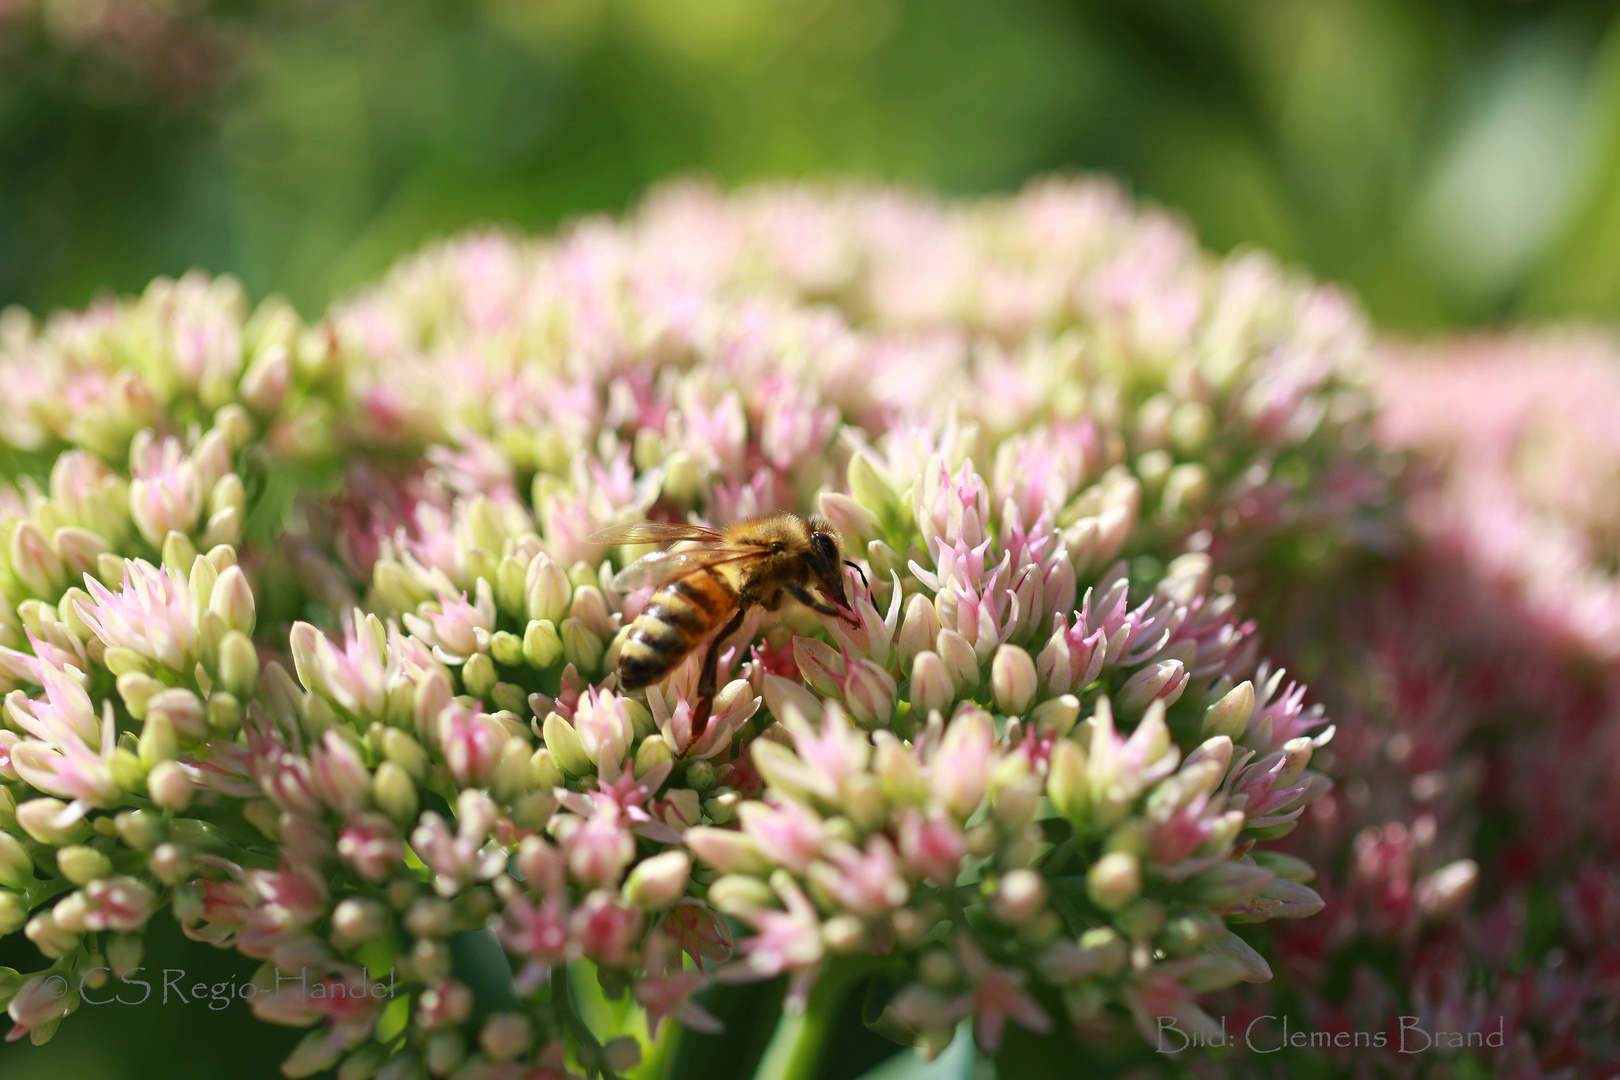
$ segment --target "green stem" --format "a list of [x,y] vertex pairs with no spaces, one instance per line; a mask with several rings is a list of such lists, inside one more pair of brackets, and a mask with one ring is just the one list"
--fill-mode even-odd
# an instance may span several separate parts
[[590,1075],[603,1077],[607,1080],[620,1080],[605,1063],[602,1044],[575,1011],[571,999],[567,964],[559,964],[553,968],[551,976],[551,1004],[554,1012],[566,1030],[573,1035],[579,1045],[578,1055],[581,1064]]
[[754,1075],[754,1080],[812,1080],[846,993],[871,965],[871,958],[852,957],[829,960],[820,975],[802,1012],[795,1014],[784,1013]]

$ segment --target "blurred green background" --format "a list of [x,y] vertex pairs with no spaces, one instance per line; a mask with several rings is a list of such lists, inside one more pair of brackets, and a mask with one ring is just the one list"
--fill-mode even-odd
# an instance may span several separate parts
[[[0,0],[0,301],[44,311],[198,266],[239,275],[255,297],[279,290],[310,314],[425,241],[483,221],[543,230],[582,212],[620,210],[662,177],[703,172],[729,185],[766,177],[858,174],[962,194],[1010,191],[1034,173],[1080,169],[1112,171],[1143,196],[1186,211],[1212,247],[1257,244],[1357,290],[1384,327],[1415,331],[1548,317],[1620,316],[1620,25],[1615,4],[1578,0],[402,0]],[[296,1034],[256,1026],[245,1013],[153,1008],[74,1018],[47,1048],[0,1047],[0,1075],[9,1080],[270,1077]],[[160,916],[151,963],[236,974],[246,962],[188,943]]]
[[765,177],[848,173],[901,180],[952,193],[1005,192],[1040,171],[1087,168],[1115,172],[1144,196],[1185,210],[1215,248],[1254,242],[1358,290],[1383,325],[1410,330],[1548,316],[1608,317],[1620,310],[1620,30],[1613,3],[1558,0],[643,0],[0,0],[0,300],[43,310],[196,266],[239,274],[254,295],[280,290],[310,314],[425,240],[476,222],[510,222],[534,231],[585,211],[618,210],[663,176],[700,171],[729,184]]

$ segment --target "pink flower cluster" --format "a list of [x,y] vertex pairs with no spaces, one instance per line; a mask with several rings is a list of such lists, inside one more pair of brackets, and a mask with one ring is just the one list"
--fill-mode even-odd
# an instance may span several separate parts
[[[81,314],[9,328],[0,351],[0,437],[23,467],[0,494],[0,676],[9,691],[0,738],[0,930],[24,930],[52,965],[10,988],[13,1037],[47,1038],[78,999],[48,1000],[41,979],[117,977],[138,964],[145,919],[168,907],[191,936],[262,962],[256,986],[298,971],[323,993],[254,1000],[263,1019],[312,1028],[284,1072],[463,1080],[615,1075],[662,1056],[673,1027],[718,1028],[700,995],[714,982],[789,978],[788,1010],[825,1008],[876,957],[896,976],[883,1027],[937,1055],[966,1021],[988,1054],[1014,1026],[1132,1042],[1166,1011],[1196,1021],[1201,994],[1272,977],[1256,926],[1321,911],[1308,862],[1270,847],[1323,806],[1335,730],[1301,685],[1260,655],[1259,626],[1242,612],[1321,580],[1379,528],[1384,464],[1368,449],[1367,330],[1346,300],[1253,255],[1213,260],[1172,217],[1139,212],[1105,183],[1052,180],[1007,199],[955,206],[879,188],[664,189],[623,222],[585,221],[547,242],[477,234],[427,251],[309,327],[276,301],[248,313],[235,285],[193,276]],[[848,617],[753,612],[719,654],[719,683],[703,719],[696,651],[655,686],[629,691],[617,676],[620,650],[651,596],[617,576],[643,549],[598,546],[597,530],[645,520],[715,525],[775,513],[823,514],[843,537]],[[336,991],[387,967],[407,1010]],[[587,1024],[586,991],[635,1004],[621,1030]],[[1421,896],[1458,893],[1455,873],[1419,885]],[[1395,836],[1368,864],[1405,866]]]

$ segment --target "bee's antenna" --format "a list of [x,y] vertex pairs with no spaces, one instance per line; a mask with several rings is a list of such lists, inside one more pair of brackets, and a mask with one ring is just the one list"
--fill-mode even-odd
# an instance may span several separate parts
[[856,570],[862,581],[865,588],[870,592],[870,586],[865,574],[861,567],[852,560],[845,560],[845,565]]

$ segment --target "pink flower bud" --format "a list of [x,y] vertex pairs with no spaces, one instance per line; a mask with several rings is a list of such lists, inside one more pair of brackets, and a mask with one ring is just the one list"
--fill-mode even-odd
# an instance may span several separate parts
[[793,644],[795,661],[799,672],[806,682],[821,696],[834,698],[840,696],[840,685],[846,674],[844,661],[837,651],[824,642],[812,638],[794,637]]
[[568,616],[573,588],[563,567],[548,554],[542,552],[534,557],[528,566],[526,586],[526,612],[529,620],[542,620],[557,626]]
[[196,463],[186,455],[178,439],[169,436],[159,444],[149,430],[139,432],[132,442],[130,456],[131,471],[134,477],[130,486],[130,509],[132,517],[145,540],[159,546],[170,532],[189,534],[195,530],[202,508],[205,490],[212,488],[212,481],[205,488]]
[[685,843],[700,860],[724,873],[737,873],[762,875],[770,871],[771,865],[761,854],[752,837],[735,831],[705,826],[697,826],[687,830],[683,837]]
[[1077,825],[1086,819],[1090,806],[1086,756],[1080,744],[1071,739],[1061,738],[1055,742],[1050,756],[1047,794],[1055,809],[1072,823]]
[[718,878],[708,887],[707,900],[719,912],[739,918],[755,914],[763,908],[768,908],[776,904],[776,895],[768,884],[758,878],[742,874],[727,874]]
[[620,905],[613,894],[600,890],[589,894],[570,919],[571,936],[578,941],[586,956],[601,964],[618,966],[624,964],[644,924],[644,918],[640,911]]
[[635,842],[616,804],[606,800],[599,800],[593,813],[569,835],[565,844],[570,870],[576,880],[586,884],[608,886],[617,885],[635,855]]
[[1255,707],[1255,690],[1252,682],[1244,681],[1229,691],[1221,698],[1206,709],[1202,724],[1202,733],[1207,736],[1223,735],[1234,741],[1241,740],[1247,728]]
[[192,691],[182,688],[173,688],[159,692],[148,699],[146,707],[148,720],[160,714],[167,717],[171,723],[177,736],[190,742],[198,742],[207,739],[210,734],[204,703]]
[[936,799],[961,820],[972,814],[984,797],[993,763],[993,730],[990,717],[982,709],[970,708],[962,711],[947,727],[939,750],[930,764],[930,784]]
[[1206,1046],[1209,1040],[1220,1038],[1221,1025],[1211,1018],[1196,1003],[1192,991],[1170,976],[1149,976],[1140,978],[1125,990],[1127,1004],[1143,1038],[1157,1038],[1158,1026],[1168,1018],[1175,1026],[1175,1030],[1198,1036]]
[[786,723],[790,712],[796,712],[801,720],[806,722],[822,713],[822,706],[819,700],[799,683],[777,675],[767,673],[764,677],[763,693],[765,704],[771,715]]
[[821,819],[813,810],[796,800],[779,799],[773,803],[749,800],[742,803],[738,809],[743,832],[754,841],[755,849],[768,860],[801,876],[810,863],[819,856],[821,848]]
[[560,629],[564,660],[582,673],[593,674],[600,670],[605,656],[605,647],[602,639],[588,628],[584,622],[575,618],[563,619]]
[[878,732],[873,734],[875,749],[873,770],[879,782],[882,794],[889,803],[898,807],[921,807],[927,804],[930,793],[927,783],[924,779],[918,759],[913,751],[888,732]]
[[1080,704],[1078,697],[1073,694],[1064,694],[1045,701],[1035,707],[1028,717],[1028,724],[1042,737],[1061,737],[1073,730],[1079,718]]
[[960,541],[970,548],[978,545],[984,538],[984,525],[990,521],[989,487],[973,470],[971,464],[964,462],[957,476],[953,478],[943,460],[935,458],[925,470],[914,492],[914,503],[918,523],[926,544],[938,540],[953,546]]
[[1312,889],[1304,884],[1278,879],[1273,881],[1258,894],[1247,899],[1248,908],[1262,918],[1307,918],[1320,912],[1324,906],[1324,900]]
[[58,903],[63,916],[68,918],[73,925],[65,925],[55,912],[37,914],[28,920],[25,927],[25,935],[45,957],[54,959],[67,955],[79,947],[84,927],[82,923],[82,896],[74,894]]
[[143,942],[138,934],[114,934],[109,938],[106,949],[106,954],[113,976],[121,979],[140,964],[143,954]]
[[188,807],[194,794],[194,788],[180,765],[173,761],[162,761],[153,767],[147,778],[148,791],[154,803],[166,810],[181,811]]
[[547,715],[543,725],[543,737],[551,758],[562,771],[573,776],[586,776],[594,772],[594,764],[575,728],[559,714],[552,712]]
[[1275,882],[1275,876],[1273,872],[1252,863],[1227,861],[1205,871],[1191,880],[1190,887],[1195,896],[1216,907],[1224,907],[1236,904],[1256,895]]
[[1010,590],[1011,601],[1001,635],[1004,640],[1022,637],[1028,629],[1039,624],[1043,619],[1043,579],[1039,568],[1032,564],[1027,564],[1015,570]]
[[586,756],[600,769],[623,762],[635,737],[635,733],[625,699],[610,691],[600,691],[592,687],[576,706],[573,725]]
[[1136,897],[1141,888],[1141,875],[1140,864],[1136,856],[1127,852],[1112,852],[1102,856],[1089,870],[1087,876],[1088,894],[1097,905],[1109,911],[1117,910]]
[[912,668],[910,683],[910,700],[913,707],[922,717],[931,711],[944,712],[955,698],[955,686],[942,658],[931,650],[924,650],[916,655]]
[[452,980],[445,980],[429,986],[420,993],[415,1021],[422,1028],[428,1030],[451,1027],[463,1023],[471,1014],[474,1003],[473,992],[463,984]]
[[476,712],[457,702],[440,712],[435,726],[438,741],[451,774],[462,784],[484,784],[491,779],[502,750],[511,736],[499,723],[487,714]]
[[828,861],[813,864],[810,871],[811,880],[846,909],[863,917],[880,915],[904,904],[910,895],[909,886],[900,870],[900,864],[892,845],[881,835],[869,837],[864,851],[847,844],[833,845],[828,853]]
[[18,524],[12,536],[10,553],[12,569],[18,580],[33,594],[40,597],[53,598],[61,592],[66,580],[66,571],[61,558],[37,525],[27,519]]
[[567,618],[577,619],[596,637],[605,640],[613,638],[619,629],[608,611],[603,594],[597,586],[587,585],[575,590],[570,602]]
[[879,513],[895,509],[898,504],[896,494],[865,451],[858,451],[851,456],[847,473],[848,484],[852,495],[862,506]]
[[[81,580],[86,573],[92,573],[97,569],[101,556],[109,552],[108,542],[99,534],[81,527],[67,526],[57,530],[53,537],[55,549],[61,556],[65,580]],[[27,566],[18,573],[19,579],[36,595],[53,595],[49,592],[42,592],[35,587],[43,583],[48,585],[48,567]],[[62,614],[65,619],[69,613],[63,610]]]
[[89,836],[89,828],[83,819],[83,810],[54,798],[41,798],[28,800],[16,805],[16,822],[36,841],[54,847],[80,842]]
[[1231,763],[1234,751],[1232,740],[1224,735],[1209,737],[1191,753],[1184,764],[1184,769],[1202,761],[1213,761],[1218,765],[1220,774],[1223,778]]
[[93,848],[79,845],[72,845],[59,849],[56,853],[57,865],[63,876],[76,885],[85,885],[97,878],[111,874],[112,865],[105,855]]
[[74,1005],[76,997],[58,990],[59,985],[43,974],[30,977],[10,1000],[7,1011],[15,1023],[7,1038],[14,1040],[34,1029],[39,1028],[58,1020]]
[[349,897],[340,902],[332,913],[332,937],[334,945],[345,951],[382,936],[386,932],[389,921],[387,909],[376,900],[358,897]]
[[873,660],[859,659],[852,664],[843,685],[843,696],[852,717],[861,726],[869,728],[885,726],[892,717],[897,691],[894,679],[886,670]]
[[0,833],[0,886],[16,889],[26,888],[34,882],[33,862],[18,840],[9,833]]
[[199,488],[204,493],[210,493],[232,469],[232,452],[230,442],[224,431],[217,427],[204,434],[193,449],[190,456],[196,471]]
[[79,603],[79,615],[98,638],[109,647],[124,647],[175,672],[188,672],[197,655],[199,615],[196,599],[184,574],[174,566],[155,567],[142,560],[128,560],[121,589],[116,594],[92,576],[84,580],[93,603]]
[[1181,661],[1172,659],[1149,664],[1127,680],[1118,695],[1118,706],[1122,715],[1134,715],[1153,701],[1162,701],[1168,706],[1178,699],[1188,683],[1190,677]]
[[1049,617],[1055,613],[1066,613],[1074,611],[1077,587],[1074,562],[1060,551],[1060,557],[1053,557],[1045,574],[1042,589],[1045,601],[1044,614]]
[[935,646],[949,673],[958,696],[967,696],[978,686],[980,678],[979,659],[972,644],[963,635],[952,629],[942,629],[937,636]]
[[1433,919],[1444,919],[1459,910],[1466,903],[1479,879],[1479,866],[1472,859],[1461,859],[1448,864],[1434,871],[1417,883],[1415,895],[1418,905],[1425,915]]
[[1293,786],[1304,772],[1312,757],[1314,748],[1313,740],[1309,737],[1301,736],[1289,740],[1283,745],[1284,764],[1273,782],[1275,788],[1284,788]]
[[702,813],[699,793],[689,788],[679,788],[667,792],[664,799],[665,808],[662,815],[664,820],[679,831],[695,825],[701,820]]
[[1069,693],[1075,688],[1077,674],[1075,661],[1066,632],[1060,627],[1049,639],[1036,658],[1036,667],[1041,685],[1052,693]]
[[815,408],[813,398],[808,400],[788,390],[784,382],[781,391],[768,397],[760,427],[759,441],[766,460],[778,468],[786,470],[821,450],[839,423],[837,410],[827,407]]
[[1003,644],[997,649],[992,666],[992,685],[997,708],[1007,715],[1023,715],[1033,701],[1037,688],[1037,676],[1034,663],[1026,651],[1014,645]]
[[89,883],[84,890],[86,905],[84,928],[92,931],[135,932],[144,929],[156,906],[157,898],[145,882],[129,876],[101,877]]
[[29,918],[28,908],[23,897],[19,894],[0,890],[0,933],[9,935],[24,927]]
[[250,639],[240,631],[232,630],[224,634],[219,643],[219,678],[223,688],[241,701],[250,700],[258,687],[259,665],[257,652]]
[[227,628],[236,630],[251,635],[255,624],[255,602],[251,588],[243,571],[237,566],[231,566],[220,574],[214,585],[209,603],[209,610],[220,616]]
[[852,541],[862,542],[878,538],[881,533],[880,524],[875,514],[865,506],[850,496],[835,492],[823,492],[820,496],[820,510],[834,525],[842,535]]
[[352,813],[366,804],[370,795],[371,775],[358,748],[336,730],[330,729],[323,734],[320,744],[310,753],[310,777],[314,792],[327,807],[345,814]]
[[644,860],[630,874],[624,889],[625,900],[642,910],[652,910],[667,906],[684,894],[690,873],[690,858],[684,851],[671,850]]
[[1018,926],[1025,924],[1045,909],[1047,890],[1044,879],[1033,870],[1020,868],[1010,871],[1002,877],[991,905],[996,918],[1007,925]]
[[242,378],[240,388],[243,402],[261,418],[266,418],[277,412],[285,398],[290,379],[290,361],[286,344],[276,342],[268,344],[257,352]]
[[479,1044],[489,1056],[497,1061],[510,1061],[528,1050],[533,1038],[530,1021],[524,1014],[515,1012],[502,1012],[490,1016],[479,1034]]
[[916,594],[908,601],[896,644],[899,667],[903,670],[910,667],[918,654],[931,649],[940,630],[939,619],[933,603],[926,595]]
[[339,856],[366,880],[379,883],[387,880],[404,861],[404,847],[398,832],[390,819],[373,811],[359,815],[343,826],[339,833],[336,848]]
[[965,838],[956,823],[942,816],[925,817],[913,811],[902,816],[900,826],[900,849],[906,865],[912,873],[942,887],[953,887],[961,868],[961,863],[967,852]]

